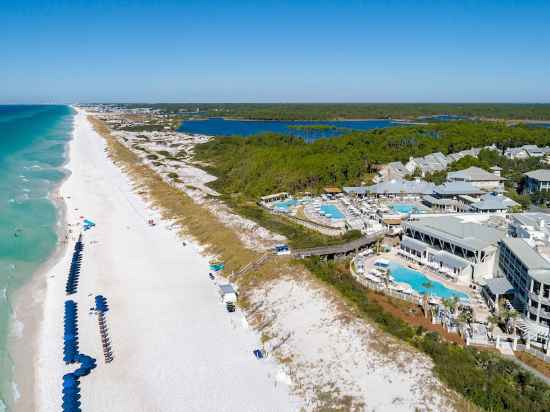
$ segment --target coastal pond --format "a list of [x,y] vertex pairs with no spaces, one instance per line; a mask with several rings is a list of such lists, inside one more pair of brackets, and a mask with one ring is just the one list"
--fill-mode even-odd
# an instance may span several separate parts
[[384,128],[400,126],[407,123],[390,120],[349,120],[327,121],[283,121],[261,120],[227,120],[223,118],[209,118],[202,120],[185,120],[178,129],[179,132],[212,136],[249,136],[262,133],[276,133],[295,136],[303,138],[307,141],[340,136],[355,130],[365,131],[380,128]]

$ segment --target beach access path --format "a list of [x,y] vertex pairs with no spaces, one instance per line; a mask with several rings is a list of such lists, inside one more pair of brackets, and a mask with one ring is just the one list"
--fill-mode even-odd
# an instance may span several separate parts
[[[80,352],[98,359],[98,367],[81,379],[82,409],[88,411],[298,411],[302,405],[291,393],[291,388],[280,377],[283,372],[272,359],[256,360],[251,352],[260,345],[258,334],[250,328],[241,312],[228,313],[220,301],[215,283],[208,276],[208,258],[201,255],[199,246],[189,243],[185,246],[169,222],[163,222],[134,191],[132,183],[107,157],[105,141],[93,129],[84,112],[78,110],[75,119],[74,137],[70,144],[68,168],[72,173],[59,190],[66,203],[66,219],[72,232],[66,252],[57,264],[46,273],[47,285],[35,359],[35,404],[39,411],[61,410],[62,376],[77,369],[77,365],[66,366],[63,361],[63,306],[67,297],[64,290],[75,240],[80,230],[82,217],[92,220],[97,226],[84,233],[83,262],[77,294],[70,297],[78,303],[79,312]],[[114,359],[109,365],[104,362],[97,316],[89,312],[97,293],[106,296],[110,308],[107,317]],[[151,227],[146,223],[152,217],[159,225]]]

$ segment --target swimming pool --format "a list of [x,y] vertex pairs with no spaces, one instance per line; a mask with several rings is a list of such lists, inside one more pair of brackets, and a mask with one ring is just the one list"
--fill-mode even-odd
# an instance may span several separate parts
[[274,206],[275,209],[284,212],[288,213],[290,208],[297,205],[299,202],[295,199],[287,199],[287,200],[275,203]]
[[321,211],[325,213],[325,215],[330,215],[331,220],[332,219],[344,219],[345,217],[342,213],[336,206],[332,205],[328,204],[330,205],[324,205],[320,206]]
[[390,207],[396,212],[403,214],[414,214],[419,212],[418,208],[415,205],[411,204],[392,204]]
[[469,300],[469,296],[465,293],[452,289],[447,288],[446,286],[439,282],[431,280],[420,272],[402,266],[394,262],[390,262],[389,267],[390,273],[396,282],[405,283],[409,284],[414,290],[421,294],[425,293],[427,289],[424,285],[428,282],[432,283],[432,287],[429,291],[431,295],[443,298],[449,298],[455,296],[462,300]]

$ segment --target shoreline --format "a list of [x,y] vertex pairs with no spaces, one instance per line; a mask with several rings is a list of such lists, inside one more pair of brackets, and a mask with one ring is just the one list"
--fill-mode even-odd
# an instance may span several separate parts
[[[61,379],[64,374],[75,369],[75,365],[66,366],[61,359],[62,348],[64,301],[71,298],[79,307],[79,351],[96,359],[98,367],[81,380],[82,408],[93,411],[112,410],[112,405],[117,404],[116,411],[155,410],[181,410],[178,403],[184,400],[187,410],[219,410],[225,407],[232,409],[248,405],[259,405],[259,409],[297,410],[296,400],[289,392],[289,385],[277,383],[277,366],[271,359],[260,363],[252,357],[252,349],[261,345],[258,333],[249,328],[240,309],[230,315],[219,301],[216,283],[208,278],[208,258],[193,241],[182,247],[181,237],[171,221],[162,219],[160,212],[138,194],[134,182],[107,156],[105,140],[93,129],[84,112],[79,109],[75,119],[74,137],[70,146],[70,167],[72,174],[60,189],[67,206],[67,224],[70,228],[84,216],[96,222],[97,226],[85,233],[82,272],[76,294],[66,298],[64,289],[71,248],[67,247],[64,255],[50,271],[53,276],[48,276],[43,308],[44,315],[37,333],[38,350],[34,361],[36,366],[35,405],[38,411],[58,410],[61,405]],[[95,315],[87,309],[93,306],[93,295],[101,293],[108,298],[110,310],[107,316],[114,357],[113,363],[105,363]],[[146,223],[152,217],[157,224],[153,228]]]
[[[66,217],[66,204],[61,194],[62,187],[72,174],[68,166],[70,162],[70,146],[74,138],[74,119],[76,112],[74,107],[70,105],[72,121],[69,137],[65,142],[64,160],[58,169],[64,172],[64,176],[52,189],[48,196],[48,200],[53,203],[56,211],[56,221],[55,230],[57,237],[55,248],[45,261],[41,263],[31,275],[28,281],[14,291],[13,296],[13,313],[10,320],[7,342],[8,352],[13,355],[14,369],[12,376],[12,392],[16,390],[20,398],[14,399],[13,409],[24,411],[35,410],[35,403],[34,390],[36,385],[34,357],[39,346],[38,337],[40,324],[44,317],[43,308],[47,285],[47,273],[61,261],[67,252],[67,243],[63,239],[67,232],[68,227]],[[19,333],[17,327],[19,323],[23,326]]]

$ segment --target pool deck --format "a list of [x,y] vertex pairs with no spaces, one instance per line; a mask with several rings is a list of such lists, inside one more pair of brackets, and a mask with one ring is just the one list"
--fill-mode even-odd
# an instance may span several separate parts
[[480,294],[479,290],[474,290],[465,285],[451,281],[437,274],[427,267],[423,267],[416,264],[409,266],[412,263],[397,255],[396,251],[393,251],[373,256],[365,259],[365,270],[369,270],[374,266],[374,262],[379,259],[386,259],[417,271],[423,274],[432,281],[436,281],[442,284],[447,288],[462,292],[467,294],[469,298],[469,303],[474,309],[474,313],[476,320],[486,321],[490,314],[489,310]]

